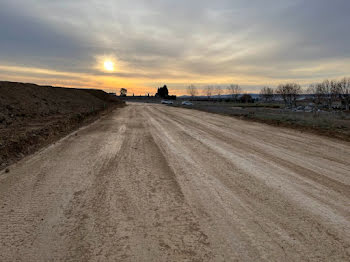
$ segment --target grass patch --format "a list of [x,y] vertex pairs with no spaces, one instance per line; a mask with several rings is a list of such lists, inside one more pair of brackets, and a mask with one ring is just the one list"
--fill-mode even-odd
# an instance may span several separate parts
[[[240,119],[258,122],[277,126],[286,127],[313,133],[343,140],[350,141],[350,114],[329,114],[328,112],[315,115],[312,113],[286,111],[280,109],[281,105],[251,104],[229,103],[196,103],[194,106],[186,108],[235,117],[239,117]],[[279,107],[276,109],[272,109],[274,105]],[[184,107],[180,105],[175,105],[179,107]]]

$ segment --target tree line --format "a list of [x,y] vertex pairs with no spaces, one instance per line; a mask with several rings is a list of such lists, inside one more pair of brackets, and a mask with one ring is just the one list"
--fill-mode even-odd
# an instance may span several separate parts
[[276,96],[278,96],[282,98],[286,106],[296,106],[296,102],[298,97],[303,93],[311,95],[313,101],[316,107],[327,107],[328,109],[332,109],[335,102],[339,100],[346,110],[350,110],[350,78],[344,78],[340,80],[329,80],[327,79],[321,82],[311,84],[304,92],[301,87],[301,86],[295,83],[289,83],[280,85],[275,89],[268,87],[263,87],[260,91],[260,96],[265,102],[273,101]]
[[[311,84],[305,91],[298,83],[289,83],[281,84],[274,88],[266,86],[262,87],[260,91],[260,100],[267,102],[271,102],[280,97],[288,107],[295,107],[299,96],[303,94],[307,94],[310,95],[314,103],[318,107],[326,107],[332,110],[335,101],[340,101],[347,111],[350,109],[350,78],[344,78],[340,80],[324,80],[323,82]],[[209,100],[214,94],[219,97],[224,93],[230,96],[231,100],[236,101],[241,101],[243,97],[248,95],[243,93],[242,88],[236,84],[232,84],[226,87],[216,86],[207,86],[202,89],[202,95],[206,95]],[[193,85],[187,86],[187,93],[193,98],[199,94],[199,89]]]
[[344,78],[338,81],[336,80],[324,80],[323,82],[310,85],[308,91],[314,95],[314,102],[317,106],[322,105],[326,106],[332,110],[333,104],[337,99],[341,101],[342,105],[344,105],[346,110],[350,110],[350,78]]
[[[206,86],[203,90],[203,94],[209,98],[210,99],[213,95],[214,94],[220,97],[223,93],[229,94],[231,95],[233,100],[238,100],[238,98],[242,93],[242,89],[239,85],[235,84],[230,85],[226,87],[216,86]],[[187,92],[192,98],[196,96],[198,96],[199,92],[197,87],[193,85],[191,85],[187,87]]]

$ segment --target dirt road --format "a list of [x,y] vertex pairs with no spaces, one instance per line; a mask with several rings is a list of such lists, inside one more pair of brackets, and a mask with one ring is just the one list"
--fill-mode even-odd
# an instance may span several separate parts
[[308,134],[201,112],[158,105],[131,104],[88,126],[10,167],[10,173],[0,173],[0,261],[350,261],[350,144]]

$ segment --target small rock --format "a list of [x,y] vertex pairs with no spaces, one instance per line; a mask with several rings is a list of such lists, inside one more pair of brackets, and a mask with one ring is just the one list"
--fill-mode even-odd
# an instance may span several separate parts
[[5,171],[5,173],[9,173],[10,171],[10,169],[8,167]]

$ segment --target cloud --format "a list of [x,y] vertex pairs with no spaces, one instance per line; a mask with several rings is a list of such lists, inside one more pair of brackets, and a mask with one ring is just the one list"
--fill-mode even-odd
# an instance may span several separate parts
[[0,43],[1,57],[9,60],[29,57],[38,58],[67,57],[78,54],[79,56],[79,46],[77,40],[71,35],[61,32],[56,28],[47,24],[46,22],[35,17],[28,16],[15,9],[9,5],[2,4],[0,11]]
[[78,0],[74,1],[24,0],[3,0],[0,12],[0,64],[10,66],[39,67],[57,71],[87,74],[95,77],[104,75],[96,67],[99,62],[97,57],[114,57],[119,63],[119,71],[110,77],[127,80],[136,84],[153,85],[164,82],[179,88],[186,83],[227,83],[234,80],[248,86],[281,81],[292,80],[305,82],[312,81],[316,78],[339,77],[350,73],[350,35],[346,33],[349,22],[350,1],[344,0],[294,0],[254,0],[250,1],[234,0],[211,1],[207,0],[151,0],[126,1],[122,0]]

